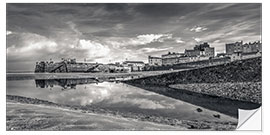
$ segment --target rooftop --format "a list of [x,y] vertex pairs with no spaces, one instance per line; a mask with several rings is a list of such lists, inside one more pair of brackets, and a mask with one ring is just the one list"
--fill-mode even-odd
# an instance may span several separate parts
[[161,57],[149,56],[149,58],[162,59]]
[[137,63],[144,64],[144,62],[142,61],[125,61],[122,63]]

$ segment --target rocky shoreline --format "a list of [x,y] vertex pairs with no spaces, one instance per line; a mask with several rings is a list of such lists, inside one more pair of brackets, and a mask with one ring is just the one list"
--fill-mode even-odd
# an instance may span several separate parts
[[[237,123],[232,122],[228,122],[208,121],[188,120],[182,120],[171,118],[162,117],[149,115],[133,113],[129,112],[130,113],[124,113],[116,111],[113,111],[93,106],[74,106],[57,104],[52,102],[36,99],[18,96],[12,95],[7,95],[7,102],[13,102],[21,104],[25,104],[42,105],[60,108],[68,109],[77,111],[83,113],[88,113],[103,114],[105,115],[118,117],[135,119],[140,121],[144,121],[156,123],[161,124],[168,125],[176,127],[183,128],[183,127],[190,130],[235,130]],[[8,128],[8,123],[7,126]]]
[[229,82],[225,83],[203,83],[183,84],[177,84],[169,85],[169,87],[177,89],[181,89],[188,90],[193,92],[205,94],[213,96],[228,98],[235,100],[250,102],[260,104],[262,103],[261,94],[262,94],[261,87],[262,87],[261,82],[238,82],[234,83]]

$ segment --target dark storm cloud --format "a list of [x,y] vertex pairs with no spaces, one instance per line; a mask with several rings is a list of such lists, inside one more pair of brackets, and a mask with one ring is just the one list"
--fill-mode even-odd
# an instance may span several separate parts
[[[203,42],[209,42],[211,46],[215,47],[218,52],[223,52],[225,43],[241,40],[248,42],[256,40],[260,40],[261,32],[261,4],[257,3],[239,3],[216,3],[212,4],[202,3],[179,3],[175,4],[165,3],[138,4],[134,3],[98,4],[93,3],[59,4],[13,4],[7,4],[7,48],[8,66],[8,70],[33,70],[34,66],[28,63],[33,63],[39,60],[47,60],[51,58],[58,60],[63,57],[75,57],[80,60],[86,58],[92,62],[108,62],[112,60],[121,61],[128,57],[131,60],[142,60],[146,61],[148,55],[153,55],[157,56],[172,51],[182,52],[186,49],[190,49],[196,44]],[[28,64],[26,66],[22,61]]]

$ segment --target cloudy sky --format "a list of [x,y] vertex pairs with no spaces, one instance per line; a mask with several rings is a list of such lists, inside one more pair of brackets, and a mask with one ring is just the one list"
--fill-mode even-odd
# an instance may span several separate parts
[[261,40],[261,4],[200,4],[198,3],[188,4],[107,4],[80,4],[7,4],[7,62],[8,70],[34,70],[36,61],[53,59],[54,61],[58,61],[62,58],[76,58],[78,62],[85,59],[89,62],[100,62],[105,63],[128,60],[141,60],[147,63],[147,55],[158,56],[169,51],[174,52],[182,52],[186,49],[191,49],[195,45],[203,42],[207,42],[214,47],[216,52],[224,52],[225,47],[225,43],[240,41],[249,42]]

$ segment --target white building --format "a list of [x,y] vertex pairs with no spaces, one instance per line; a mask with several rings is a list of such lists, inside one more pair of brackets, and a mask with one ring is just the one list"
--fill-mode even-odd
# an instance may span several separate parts
[[142,71],[145,65],[143,61],[124,61],[123,64],[124,67],[130,67],[131,69],[131,71]]

